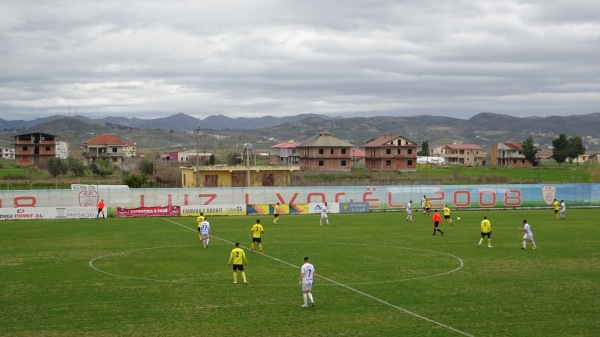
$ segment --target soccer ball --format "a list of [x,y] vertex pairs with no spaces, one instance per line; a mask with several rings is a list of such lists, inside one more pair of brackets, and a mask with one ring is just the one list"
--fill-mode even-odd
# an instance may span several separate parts
[[462,219],[459,217],[455,218],[459,221]]

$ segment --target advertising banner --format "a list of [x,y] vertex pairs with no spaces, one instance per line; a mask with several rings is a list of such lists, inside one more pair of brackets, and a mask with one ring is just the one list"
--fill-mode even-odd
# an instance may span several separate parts
[[[310,213],[314,214],[315,213],[321,213],[321,211],[324,205],[324,203],[310,203],[308,204]],[[328,203],[327,205],[328,209],[328,213],[340,213],[340,209],[339,208],[340,204],[338,203]]]
[[369,203],[361,202],[348,203],[344,202],[346,203],[340,203],[339,206],[340,213],[367,213],[370,211],[369,207]]
[[[379,186],[332,186],[199,188],[143,189],[71,190],[0,190],[0,208],[47,207],[93,207],[101,198],[109,205],[118,205],[124,208],[136,208],[157,205],[184,206],[220,207],[224,205],[252,205],[247,210],[248,214],[272,214],[274,202],[280,202],[285,214],[303,210],[290,205],[314,204],[328,202],[331,208],[338,203],[368,203],[371,210],[403,210],[411,199],[416,206],[424,195],[431,199],[433,209],[440,209],[446,204],[452,208],[501,208],[524,207],[546,207],[554,198],[565,201],[568,206],[600,206],[600,184],[520,184],[516,185],[401,185]],[[313,212],[309,205],[309,213]]]
[[181,216],[192,216],[196,217],[200,215],[200,211],[206,216],[232,216],[246,215],[246,204],[225,204],[227,205],[204,206],[181,206]]
[[95,207],[26,207],[22,208],[0,208],[0,220],[16,220],[39,219],[68,219],[91,218],[96,218],[97,210]]
[[126,208],[117,207],[116,216],[119,217],[151,217],[174,216],[180,216],[180,206],[157,206],[155,207],[142,207],[130,209]]

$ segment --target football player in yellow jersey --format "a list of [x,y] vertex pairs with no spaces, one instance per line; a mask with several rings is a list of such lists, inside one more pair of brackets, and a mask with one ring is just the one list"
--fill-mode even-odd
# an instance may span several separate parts
[[559,201],[558,203],[557,199],[554,199],[553,203],[555,218],[557,221],[559,217],[559,212],[560,208]]
[[431,212],[431,201],[429,199],[425,199],[424,206],[425,204],[425,210],[427,214],[430,214]]
[[488,238],[488,248],[492,248],[491,241],[491,236],[492,232],[491,225],[490,221],[487,218],[487,216],[484,216],[480,226],[481,232],[481,239],[479,240],[478,247],[480,246],[483,240],[487,235]]
[[228,262],[228,267],[233,261],[233,284],[237,284],[237,271],[240,270],[243,280],[243,284],[248,284],[244,270],[244,261],[247,266],[248,262],[245,253],[241,247],[239,242],[235,244],[235,248],[231,251],[230,256]]
[[199,238],[202,243],[202,235],[200,229],[202,223],[205,219],[205,218],[202,211],[201,213],[200,211],[200,215],[197,217],[196,221],[197,221],[199,237]]
[[450,208],[446,205],[445,204],[443,210],[444,218],[451,226],[453,223],[453,221],[450,215]]
[[254,250],[255,242],[257,242],[261,253],[264,254],[262,244],[262,235],[264,235],[264,232],[263,227],[260,223],[260,219],[257,219],[255,224],[252,226],[251,231],[252,242],[251,245],[251,254]]

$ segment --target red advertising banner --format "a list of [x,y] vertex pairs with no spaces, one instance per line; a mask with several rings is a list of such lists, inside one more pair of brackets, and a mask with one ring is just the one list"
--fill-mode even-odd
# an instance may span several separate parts
[[116,216],[119,217],[151,217],[174,216],[180,216],[181,211],[180,206],[156,206],[154,207],[149,207],[129,208],[131,209],[125,208],[117,207]]

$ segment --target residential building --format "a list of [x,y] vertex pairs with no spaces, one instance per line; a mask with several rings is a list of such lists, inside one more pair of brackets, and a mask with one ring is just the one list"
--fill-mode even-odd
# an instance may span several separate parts
[[300,156],[299,153],[298,146],[302,144],[301,142],[297,142],[293,140],[289,140],[291,141],[284,142],[274,145],[269,148],[269,164],[274,165],[281,165],[279,164],[288,165],[298,165]]
[[305,170],[329,172],[351,172],[351,149],[353,145],[345,141],[335,138],[331,133],[323,132],[298,146],[297,148],[300,154],[299,162],[300,166],[300,170]]
[[125,144],[124,150],[126,159],[127,158],[135,158],[136,156],[136,142],[132,142],[126,141]]
[[113,134],[105,133],[94,137],[85,142],[84,143],[83,155],[85,164],[89,165],[101,159],[106,160],[117,166],[122,167],[125,158],[135,157],[135,150],[132,154],[130,143],[121,140]]
[[10,148],[0,147],[0,159],[9,159],[14,160],[15,158],[15,152],[14,148]]
[[197,167],[193,165],[189,165],[181,168],[182,176],[182,187],[241,187],[248,186],[248,174],[250,177],[250,187],[275,186],[290,186],[292,172],[300,170],[299,166],[295,165],[261,166],[220,166],[203,166]]
[[484,159],[485,157],[484,150],[481,146],[473,144],[458,144],[449,144],[436,147],[430,150],[430,155],[444,158],[444,163],[453,165],[476,166],[484,165]]
[[56,136],[51,134],[38,132],[34,132],[32,133],[22,134],[14,136],[15,154],[15,161],[16,165],[29,166],[38,165],[42,165],[47,162],[48,158],[56,156]]
[[512,167],[532,167],[532,163],[525,159],[522,149],[522,143],[505,142],[503,143],[498,143],[493,145],[490,150],[490,165],[495,166],[511,168]]
[[56,144],[56,157],[63,159],[67,159],[69,152],[68,143],[63,141],[57,141]]
[[417,171],[417,144],[401,136],[384,135],[364,145],[365,151],[365,168],[369,169],[380,170],[407,171]]
[[353,148],[352,150],[351,148],[351,167],[354,168],[364,168],[365,166],[365,155],[366,153],[364,149]]

